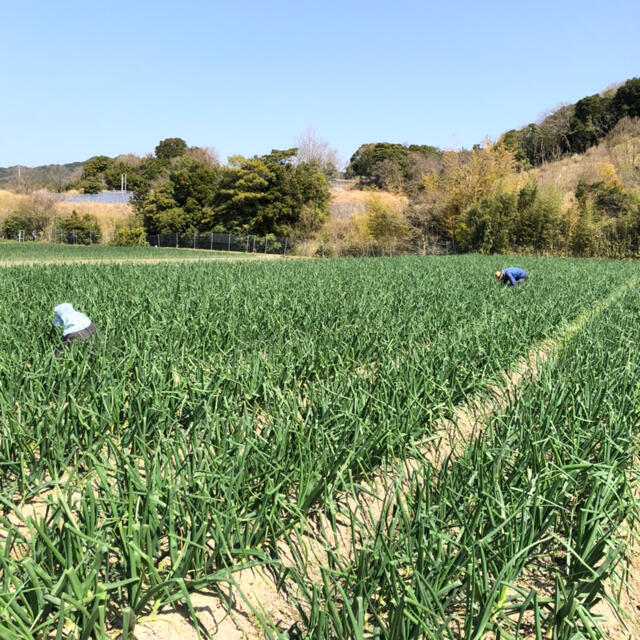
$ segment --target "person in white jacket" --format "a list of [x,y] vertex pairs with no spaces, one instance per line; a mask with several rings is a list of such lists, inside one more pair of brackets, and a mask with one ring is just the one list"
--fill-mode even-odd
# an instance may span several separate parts
[[61,303],[54,308],[54,316],[52,322],[53,326],[63,327],[63,345],[57,348],[54,354],[58,355],[75,340],[87,341],[97,332],[97,328],[92,322],[88,316],[74,309],[72,303]]

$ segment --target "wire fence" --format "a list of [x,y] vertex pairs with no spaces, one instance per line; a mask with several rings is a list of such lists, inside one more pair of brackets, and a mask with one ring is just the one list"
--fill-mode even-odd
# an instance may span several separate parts
[[239,235],[223,233],[165,233],[147,235],[147,242],[152,246],[163,247],[184,248],[252,253],[279,254],[286,255],[292,248],[289,238],[270,235],[265,236],[249,235]]
[[[277,254],[285,255],[293,248],[289,238],[270,235],[263,236],[253,235],[239,235],[224,233],[165,233],[147,235],[146,240],[150,246],[159,247],[182,248],[252,253]],[[17,240],[21,242],[43,240],[55,243],[79,245],[105,244],[104,236],[85,229],[80,229],[54,230],[47,232],[38,232],[34,230],[7,230],[1,235],[6,239]]]
[[5,230],[2,234],[2,238],[10,240],[16,240],[20,242],[37,241],[45,241],[55,243],[85,245],[103,244],[103,236],[101,232],[90,231],[84,228],[62,230],[58,229],[49,231],[23,230]]
[[[170,233],[150,234],[146,236],[147,244],[153,247],[197,249],[205,250],[280,255],[285,255],[299,251],[303,255],[312,255],[316,257],[386,257],[409,255],[443,255],[459,253],[454,242],[440,241],[430,238],[397,241],[389,239],[383,242],[352,242],[336,239],[329,241],[311,241],[306,248],[304,242],[293,244],[290,238],[272,235],[260,236],[252,234],[241,235],[228,233]],[[83,245],[109,244],[110,238],[83,228],[65,230],[57,229],[47,231],[23,230],[5,230],[1,237],[22,242],[29,241],[45,241],[62,244]]]
[[438,241],[434,240],[426,241],[395,241],[377,242],[373,241],[365,242],[352,242],[333,239],[327,242],[323,241],[315,242],[313,254],[316,257],[384,257],[407,256],[448,255],[457,254],[458,249],[455,243],[450,241]]

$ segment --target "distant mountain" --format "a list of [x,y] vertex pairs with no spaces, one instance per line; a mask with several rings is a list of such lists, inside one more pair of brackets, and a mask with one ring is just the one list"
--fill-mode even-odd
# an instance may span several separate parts
[[75,162],[66,164],[51,164],[34,167],[16,166],[4,168],[0,167],[0,189],[19,190],[23,189],[46,188],[56,191],[63,190],[67,184],[79,178],[81,174],[84,162]]

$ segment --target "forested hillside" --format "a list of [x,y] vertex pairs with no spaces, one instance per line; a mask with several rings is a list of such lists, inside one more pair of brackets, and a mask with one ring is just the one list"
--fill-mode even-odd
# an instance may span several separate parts
[[[66,174],[66,187],[89,192],[121,188],[124,177],[135,195],[132,202],[136,213],[128,222],[120,239],[134,238],[137,243],[147,233],[214,231],[291,236],[300,251],[312,254],[367,255],[445,251],[545,253],[558,255],[640,257],[640,78],[633,78],[618,86],[561,107],[537,122],[506,132],[495,141],[488,140],[468,150],[446,151],[426,144],[364,143],[354,152],[344,171],[354,195],[331,205],[330,181],[339,175],[335,152],[323,141],[307,134],[296,147],[254,157],[232,156],[223,166],[212,149],[188,146],[182,138],[164,138],[150,155],[96,156],[82,164],[42,167],[24,172],[34,184],[51,176],[50,187],[60,188]],[[6,218],[21,228],[29,228],[29,217],[11,218]],[[0,170],[0,181],[14,175],[10,170]],[[347,202],[355,203],[349,216]]]
[[37,189],[47,188],[56,191],[64,191],[75,180],[80,176],[84,162],[74,162],[66,164],[52,164],[35,167],[14,166],[5,168],[0,167],[0,189],[9,189],[15,191],[28,192]]
[[[316,238],[325,251],[346,254],[427,251],[443,247],[454,251],[544,253],[560,255],[640,257],[640,79],[634,78],[618,87],[558,109],[538,123],[504,133],[496,143],[488,140],[470,150],[442,151],[431,148],[383,143],[364,144],[352,155],[346,174],[359,177],[361,188],[371,192],[364,214],[356,214],[349,222],[330,220]],[[406,196],[407,206],[383,207],[374,190],[387,190]]]
[[624,118],[640,117],[640,78],[634,78],[617,87],[606,90],[600,94],[585,97],[574,104],[561,107],[537,124],[530,124],[518,130],[511,130],[505,133],[502,139],[503,144],[515,154],[517,160],[526,167],[535,166],[551,161],[572,153],[583,153],[591,147],[597,144]]

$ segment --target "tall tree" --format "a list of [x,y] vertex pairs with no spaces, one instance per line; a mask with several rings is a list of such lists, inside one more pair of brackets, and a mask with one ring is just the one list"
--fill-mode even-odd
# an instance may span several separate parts
[[400,189],[416,175],[412,164],[416,158],[438,158],[441,152],[437,148],[427,145],[404,145],[384,142],[382,143],[370,143],[361,145],[352,156],[346,170],[346,174],[353,177],[357,176],[381,188]]
[[229,159],[229,165],[222,170],[220,189],[216,198],[215,214],[219,224],[229,228],[237,228],[258,233],[268,233],[289,234],[298,221],[303,210],[314,209],[319,217],[325,215],[328,208],[329,193],[325,176],[314,162],[295,162],[297,148],[283,150],[273,150],[270,154],[248,158],[236,156]]
[[155,148],[155,155],[158,159],[167,160],[184,155],[188,149],[187,144],[182,138],[168,138],[159,142],[159,143]]
[[612,101],[612,108],[618,119],[626,116],[631,117],[640,117],[640,78],[632,78],[626,82],[623,86],[619,87]]
[[329,146],[328,141],[321,139],[313,128],[309,128],[299,135],[296,144],[297,151],[296,156],[296,163],[315,163],[319,168],[328,178],[338,177],[340,163],[337,151]]

